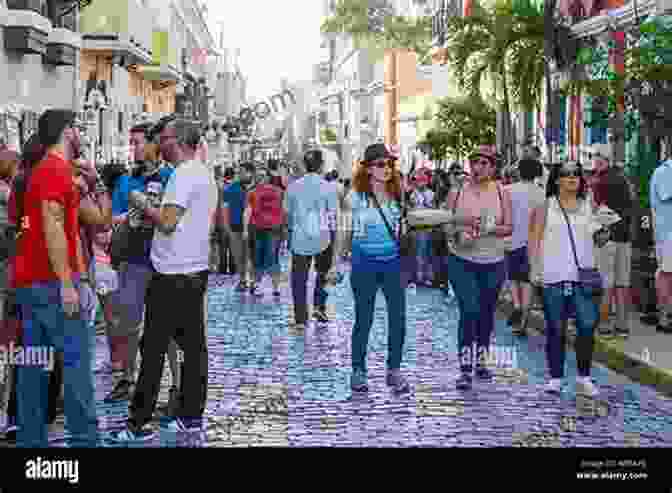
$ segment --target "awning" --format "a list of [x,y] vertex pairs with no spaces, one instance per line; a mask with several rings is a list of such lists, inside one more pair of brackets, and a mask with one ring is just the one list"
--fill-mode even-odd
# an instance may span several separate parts
[[181,76],[176,70],[169,66],[163,65],[142,65],[137,67],[137,71],[145,80],[178,82],[181,80]]

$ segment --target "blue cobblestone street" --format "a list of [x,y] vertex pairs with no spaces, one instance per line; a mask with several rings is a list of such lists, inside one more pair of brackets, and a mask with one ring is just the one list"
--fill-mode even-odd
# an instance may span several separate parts
[[[330,298],[331,323],[323,326],[309,325],[304,334],[295,334],[287,327],[292,320],[291,296],[285,284],[281,300],[274,300],[267,285],[261,300],[233,292],[234,279],[212,275],[209,293],[209,347],[210,369],[206,436],[181,438],[162,436],[142,446],[351,446],[450,446],[669,447],[672,443],[672,401],[650,389],[634,383],[602,367],[594,367],[593,376],[602,391],[597,403],[577,401],[572,384],[575,374],[574,353],[568,353],[568,389],[560,398],[543,394],[545,363],[543,338],[514,339],[504,321],[498,320],[495,339],[494,382],[477,384],[471,392],[461,392],[454,389],[457,376],[456,340],[458,315],[456,307],[445,303],[439,291],[422,288],[408,292],[408,333],[403,366],[413,386],[412,393],[398,397],[391,394],[384,381],[387,325],[384,299],[379,295],[369,354],[370,391],[366,397],[352,397],[349,387],[350,365],[350,337],[353,321],[353,305],[348,278]],[[98,411],[102,432],[122,427],[127,415],[127,402],[104,404],[101,399],[113,384],[110,376],[100,376],[97,383]],[[160,401],[166,399],[169,375],[166,365]],[[63,433],[51,433],[52,445],[62,445]],[[98,358],[105,358],[106,350],[103,338],[99,338]]]

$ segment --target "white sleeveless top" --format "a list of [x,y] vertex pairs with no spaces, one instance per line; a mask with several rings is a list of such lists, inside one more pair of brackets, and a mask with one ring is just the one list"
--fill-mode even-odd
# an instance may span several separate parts
[[[566,220],[558,204],[557,196],[549,200],[548,214],[543,239],[543,277],[545,285],[567,281],[578,281],[578,271],[573,253]],[[571,224],[576,247],[576,252],[581,268],[594,268],[594,258],[592,208],[589,200],[579,201],[579,209],[575,212],[566,211]]]

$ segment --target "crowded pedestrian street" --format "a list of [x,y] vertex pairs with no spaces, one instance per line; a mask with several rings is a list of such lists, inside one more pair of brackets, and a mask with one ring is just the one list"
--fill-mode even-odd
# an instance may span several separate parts
[[[559,398],[543,394],[545,363],[542,335],[514,339],[501,316],[495,329],[493,366],[495,381],[480,384],[467,393],[455,390],[454,382],[458,374],[456,351],[457,313],[455,305],[446,304],[438,291],[420,288],[408,294],[408,340],[403,362],[413,388],[406,396],[395,396],[384,384],[384,356],[386,352],[386,318],[383,299],[379,296],[370,345],[370,392],[366,395],[353,395],[349,387],[350,337],[353,313],[352,295],[347,279],[331,297],[331,323],[310,325],[304,333],[293,333],[289,326],[291,299],[286,289],[277,301],[266,288],[262,300],[234,292],[233,278],[219,275],[212,278],[208,290],[208,351],[210,374],[204,437],[158,434],[155,440],[134,447],[200,446],[205,447],[540,447],[669,447],[672,443],[672,400],[652,390],[596,364],[592,372],[602,391],[599,401],[590,404],[576,398],[572,388]],[[97,375],[97,411],[102,432],[123,426],[127,417],[127,402],[103,403],[103,398],[113,385],[110,375]],[[52,447],[65,445],[61,417],[48,437]],[[169,380],[167,367],[159,400],[166,400]],[[107,350],[99,336],[98,359],[102,360]],[[158,415],[151,425],[158,431],[160,420]],[[568,368],[574,366],[570,352]]]

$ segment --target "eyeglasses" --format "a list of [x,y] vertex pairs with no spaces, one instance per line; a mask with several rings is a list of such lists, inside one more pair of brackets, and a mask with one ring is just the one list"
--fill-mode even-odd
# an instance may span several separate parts
[[573,177],[580,178],[582,177],[582,173],[581,171],[577,169],[578,170],[562,170],[559,172],[559,176],[562,177]]
[[366,165],[371,168],[372,167],[380,169],[387,167],[393,168],[394,166],[394,161],[390,160],[378,160],[376,161],[370,162]]

